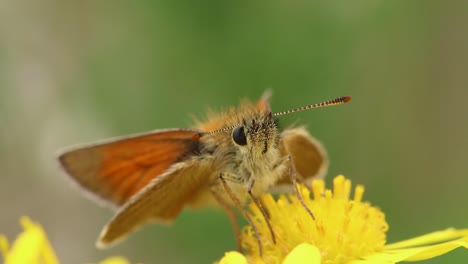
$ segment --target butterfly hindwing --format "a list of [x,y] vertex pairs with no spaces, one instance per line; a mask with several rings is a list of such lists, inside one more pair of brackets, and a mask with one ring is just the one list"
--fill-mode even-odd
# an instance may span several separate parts
[[106,226],[103,230],[97,243],[98,247],[105,247],[126,237],[130,232],[134,231],[144,224],[151,222],[169,222],[176,218],[183,207],[190,202],[193,197],[197,195],[197,192],[205,190],[207,183],[213,169],[213,164],[211,160],[200,158],[192,158],[192,159],[176,164],[160,176],[152,180],[147,186],[142,189],[120,208],[116,214]]

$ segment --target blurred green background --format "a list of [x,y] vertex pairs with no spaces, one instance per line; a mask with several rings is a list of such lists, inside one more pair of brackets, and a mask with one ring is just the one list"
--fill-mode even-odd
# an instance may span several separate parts
[[[228,219],[221,210],[184,211],[171,227],[151,225],[133,235],[124,243],[105,251],[96,250],[93,243],[112,212],[84,198],[59,171],[55,156],[58,149],[74,144],[160,128],[191,126],[192,116],[202,117],[208,108],[219,109],[237,104],[240,98],[257,99],[267,87],[273,90],[272,106],[275,112],[344,95],[353,95],[353,100],[347,105],[301,113],[281,118],[281,124],[287,124],[299,120],[327,147],[331,160],[327,183],[339,172],[366,186],[365,198],[385,210],[390,227],[388,241],[395,241],[450,227],[467,227],[468,151],[468,123],[466,101],[468,94],[468,6],[462,1],[140,1],[47,1],[1,1],[0,6],[0,216],[0,231],[11,238],[20,231],[18,217],[26,214],[43,224],[60,259],[65,263],[91,262],[116,254],[127,256],[130,260],[148,263],[210,263],[236,247]],[[466,251],[458,250],[427,263],[459,263],[468,258]]]

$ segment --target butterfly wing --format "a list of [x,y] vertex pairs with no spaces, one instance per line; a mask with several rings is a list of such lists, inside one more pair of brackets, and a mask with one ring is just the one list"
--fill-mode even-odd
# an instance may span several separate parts
[[132,197],[128,202],[123,205],[103,230],[96,245],[101,248],[106,247],[125,238],[128,234],[142,226],[143,224],[151,222],[169,222],[175,218],[186,203],[190,201],[198,191],[203,191],[209,185],[209,178],[213,169],[213,164],[211,159],[195,157],[180,163],[173,166],[160,176],[154,179],[145,187]]
[[270,90],[266,90],[261,97],[256,103],[256,107],[261,110],[265,112],[271,112],[270,101],[272,93]]
[[117,206],[124,204],[128,199],[169,168],[173,164],[186,158],[198,151],[199,143],[196,136],[201,131],[176,129],[162,130],[111,140],[106,142],[78,148],[65,152],[59,156],[59,161],[66,172],[82,187],[94,196],[111,204]]
[[[284,157],[291,156],[295,171],[300,179],[305,180],[305,183],[310,184],[310,179],[319,179],[325,176],[328,168],[329,161],[325,150],[321,143],[314,138],[303,128],[286,129],[281,135],[281,139],[279,145],[280,152]],[[291,185],[290,174],[289,176],[290,171],[288,168],[272,189],[272,191],[277,192]]]

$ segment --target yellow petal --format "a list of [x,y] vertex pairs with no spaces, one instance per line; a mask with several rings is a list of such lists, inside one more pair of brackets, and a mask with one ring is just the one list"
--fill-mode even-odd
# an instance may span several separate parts
[[468,248],[468,238],[464,238],[458,240],[446,242],[445,243],[429,246],[407,249],[394,250],[394,253],[402,256],[406,255],[406,257],[400,260],[412,261],[416,261],[428,259],[436,257],[444,254],[457,248],[462,247]]
[[5,260],[8,253],[9,249],[9,245],[8,240],[5,235],[0,235],[0,251],[2,254]]
[[451,240],[462,237],[468,237],[468,229],[464,229],[458,230],[451,228],[445,230],[433,232],[425,235],[402,241],[386,245],[384,249],[397,249],[411,247],[422,246],[445,241]]
[[468,237],[464,237],[459,239],[433,245],[409,248],[397,249],[386,250],[382,253],[378,253],[368,256],[363,260],[356,261],[350,262],[354,264],[363,263],[394,263],[402,261],[418,261],[433,258],[444,254],[457,248],[462,247],[468,248]]
[[114,257],[109,257],[99,262],[99,264],[129,264],[130,262],[126,259],[122,257],[116,256],[112,256]]
[[236,251],[231,251],[226,253],[225,252],[225,256],[220,260],[219,264],[246,264],[248,263],[247,260],[243,255]]
[[294,248],[285,258],[283,262],[283,264],[294,264],[307,263],[311,264],[320,263],[321,259],[320,252],[318,248],[310,244],[306,243],[302,243]]
[[5,264],[28,263],[38,263],[55,264],[59,262],[53,250],[48,241],[45,233],[41,226],[35,223],[26,217],[22,217],[20,221],[24,229],[23,233],[20,234],[5,257]]

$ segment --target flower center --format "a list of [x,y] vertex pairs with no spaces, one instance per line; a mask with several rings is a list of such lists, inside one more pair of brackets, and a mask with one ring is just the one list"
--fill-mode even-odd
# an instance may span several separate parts
[[309,190],[302,185],[298,186],[305,203],[315,216],[315,222],[303,206],[297,196],[293,195],[281,196],[275,201],[271,194],[262,195],[261,199],[270,216],[269,220],[275,233],[277,244],[273,243],[268,227],[259,209],[253,204],[249,205],[250,213],[259,231],[263,247],[263,260],[259,255],[258,241],[250,226],[244,227],[242,235],[242,243],[250,261],[255,262],[280,263],[285,256],[298,245],[302,243],[308,243],[317,247],[320,251],[323,263],[342,263],[383,250],[385,243],[388,226],[383,212],[367,203],[361,201],[364,191],[364,187],[359,185],[355,188],[354,197],[350,201],[351,181],[339,175],[333,182],[333,190],[326,190],[323,180],[314,181],[312,185],[313,199],[311,199]]

